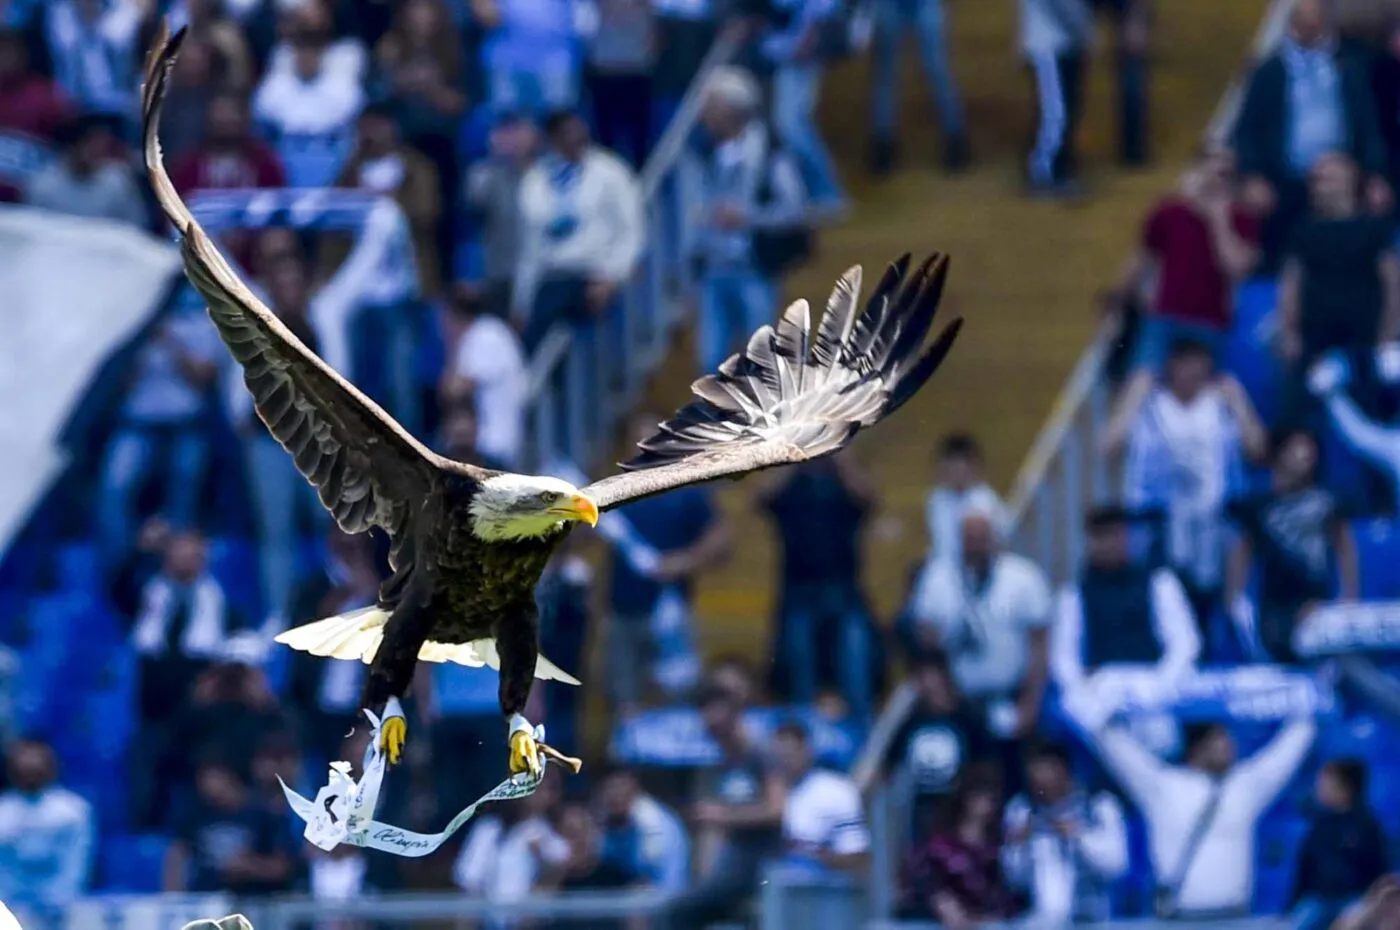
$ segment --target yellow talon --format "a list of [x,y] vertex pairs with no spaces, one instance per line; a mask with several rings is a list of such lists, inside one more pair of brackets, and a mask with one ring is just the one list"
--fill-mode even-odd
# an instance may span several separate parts
[[538,745],[531,734],[519,730],[511,734],[509,741],[511,750],[509,767],[512,774],[528,773],[533,780],[542,777],[542,767],[539,757]]
[[383,722],[381,732],[381,748],[387,755],[390,765],[397,765],[400,761],[402,750],[406,740],[406,720],[402,717],[391,717]]

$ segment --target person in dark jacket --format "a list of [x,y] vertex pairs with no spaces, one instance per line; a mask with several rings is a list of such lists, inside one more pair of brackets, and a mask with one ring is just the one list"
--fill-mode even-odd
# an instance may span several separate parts
[[1291,227],[1307,208],[1307,179],[1315,161],[1330,151],[1344,151],[1359,165],[1366,179],[1366,203],[1378,213],[1391,209],[1391,188],[1385,177],[1387,161],[1369,76],[1355,57],[1341,52],[1326,0],[1299,0],[1291,14],[1289,32],[1277,51],[1262,61],[1251,76],[1233,136],[1246,202],[1267,219],[1264,232],[1264,259],[1267,270],[1276,268]]
[[1400,15],[1396,15],[1389,23],[1384,42],[1372,61],[1371,77],[1380,133],[1385,144],[1386,158],[1386,175],[1393,191],[1400,178]]
[[1299,854],[1292,900],[1294,926],[1300,930],[1324,930],[1388,870],[1387,839],[1379,822],[1365,801],[1367,773],[1364,763],[1349,759],[1337,759],[1326,763],[1319,773],[1316,788],[1316,800],[1321,810],[1304,840]]

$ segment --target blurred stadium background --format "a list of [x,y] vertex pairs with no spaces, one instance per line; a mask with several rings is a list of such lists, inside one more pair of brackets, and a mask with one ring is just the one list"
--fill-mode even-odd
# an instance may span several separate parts
[[[0,897],[28,928],[162,928],[242,910],[257,927],[874,927],[1193,923],[1210,927],[1373,927],[1400,918],[1391,862],[1400,828],[1400,531],[1400,273],[1393,192],[1400,175],[1400,7],[1380,0],[0,0],[0,654],[0,730],[8,758],[0,804]],[[161,132],[175,184],[279,317],[415,432],[444,454],[514,469],[601,476],[646,423],[684,402],[690,382],[790,299],[821,301],[842,270],[938,249],[954,257],[946,307],[969,324],[937,383],[836,461],[626,507],[559,556],[539,589],[545,652],[585,687],[537,686],[531,716],[587,764],[528,799],[485,811],[433,857],[414,860],[306,845],[276,779],[313,796],[331,760],[352,758],[360,665],[317,661],[270,644],[276,632],[371,600],[383,568],[379,541],[335,534],[282,451],[261,431],[154,210],[133,142],[140,61],[161,15],[191,28]],[[493,672],[426,668],[415,682],[409,760],[391,775],[379,819],[432,833],[506,771]]]

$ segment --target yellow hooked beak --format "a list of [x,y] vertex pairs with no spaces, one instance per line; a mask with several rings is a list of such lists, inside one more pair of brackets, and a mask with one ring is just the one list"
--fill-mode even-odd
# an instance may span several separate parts
[[599,517],[599,513],[596,503],[586,495],[576,494],[571,497],[568,502],[550,510],[550,514],[585,523],[591,527],[596,526]]

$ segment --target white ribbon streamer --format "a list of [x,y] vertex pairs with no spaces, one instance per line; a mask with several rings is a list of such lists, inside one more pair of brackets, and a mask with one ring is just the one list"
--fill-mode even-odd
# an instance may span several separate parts
[[[372,729],[361,778],[358,783],[350,776],[350,763],[343,761],[331,763],[328,784],[319,791],[314,800],[307,800],[278,779],[291,808],[306,824],[303,837],[318,848],[329,851],[342,844],[387,852],[403,857],[416,858],[431,854],[474,816],[479,807],[487,802],[518,799],[534,793],[541,783],[547,762],[542,752],[540,776],[533,778],[527,773],[513,775],[457,814],[442,831],[435,834],[424,834],[402,829],[373,819],[387,765],[387,759],[380,746],[381,720],[366,710]],[[397,702],[390,701],[384,721],[403,716]],[[538,744],[544,741],[544,726],[535,726],[532,735]]]

